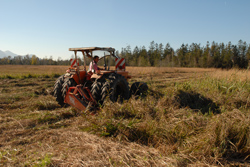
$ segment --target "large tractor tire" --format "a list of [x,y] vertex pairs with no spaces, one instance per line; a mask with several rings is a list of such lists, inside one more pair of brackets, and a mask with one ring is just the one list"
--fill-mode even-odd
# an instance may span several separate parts
[[100,100],[104,101],[106,97],[109,97],[112,102],[115,102],[119,100],[119,102],[123,102],[123,100],[128,100],[130,95],[128,83],[127,81],[122,75],[116,74],[112,73],[114,74],[110,74],[106,81],[102,87],[102,90],[101,95],[102,99]]
[[100,78],[102,79],[96,79],[95,81],[91,86],[91,93],[93,97],[96,101],[97,103],[102,104],[102,98],[101,94],[102,90],[102,87],[105,82],[105,78]]
[[[70,86],[71,87],[75,87],[77,84],[73,78],[66,78],[63,84],[62,91],[61,89],[63,100],[64,103],[65,96]],[[65,104],[66,103],[62,104],[65,105]]]
[[64,81],[64,75],[61,75],[56,81],[54,85],[53,94],[56,99],[56,101],[57,101],[59,105],[63,106],[64,104],[64,98],[62,96],[62,89]]
[[133,95],[137,97],[135,98],[141,97],[145,97],[148,91],[148,87],[146,83],[142,82],[136,82],[132,84],[130,89],[130,93],[131,97]]

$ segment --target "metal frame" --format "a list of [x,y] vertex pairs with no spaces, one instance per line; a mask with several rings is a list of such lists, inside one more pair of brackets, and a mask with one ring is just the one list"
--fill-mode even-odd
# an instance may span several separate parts
[[[82,52],[83,56],[84,66],[84,71],[88,71],[86,69],[86,56],[92,59],[93,61],[93,51],[106,51],[110,53],[110,55],[103,55],[105,56],[99,59],[105,58],[104,59],[106,58],[104,57],[110,56],[114,56],[115,58],[119,58],[119,56],[115,55],[115,49],[111,47],[82,47],[78,48],[69,48],[69,51],[74,51],[75,55],[75,59],[77,60],[77,52]],[[77,64],[77,69],[78,73],[77,74],[79,78],[79,67]],[[108,71],[110,68],[110,60],[108,63]]]

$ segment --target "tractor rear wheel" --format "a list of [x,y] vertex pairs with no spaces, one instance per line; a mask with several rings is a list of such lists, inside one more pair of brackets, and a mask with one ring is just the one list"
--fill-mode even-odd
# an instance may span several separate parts
[[62,89],[64,81],[64,75],[61,75],[56,81],[54,85],[53,94],[56,99],[56,101],[57,101],[59,105],[63,106],[64,104],[64,98],[62,96]]
[[101,95],[102,99],[101,99],[103,102],[108,95],[109,97],[112,102],[117,102],[115,101],[119,100],[119,102],[123,102],[123,100],[128,100],[129,98],[130,93],[129,92],[129,88],[127,80],[121,75],[113,73],[112,75],[111,73],[102,87],[102,90]]
[[61,90],[63,99],[63,105],[65,105],[64,101],[65,97],[66,94],[69,88],[69,87],[73,87],[77,85],[77,84],[73,78],[66,78],[63,84],[63,86]]

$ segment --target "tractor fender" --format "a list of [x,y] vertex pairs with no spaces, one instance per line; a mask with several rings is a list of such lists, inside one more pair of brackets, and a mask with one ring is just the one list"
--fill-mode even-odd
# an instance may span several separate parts
[[74,80],[77,84],[77,85],[83,83],[83,82],[86,77],[86,71],[81,71],[79,72],[80,80],[79,78],[77,74],[78,73],[67,73],[65,74],[65,78],[73,78]]
[[91,79],[98,79],[102,77],[104,75],[102,74],[92,74],[91,77]]

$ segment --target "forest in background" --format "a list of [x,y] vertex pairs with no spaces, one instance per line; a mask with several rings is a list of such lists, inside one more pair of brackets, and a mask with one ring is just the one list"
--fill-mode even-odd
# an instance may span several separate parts
[[[119,51],[117,49],[116,54],[126,59],[126,66],[141,66],[145,67],[149,66],[156,67],[190,67],[213,68],[247,68],[250,64],[250,44],[246,44],[248,43],[239,39],[238,44],[235,45],[230,42],[227,43],[229,44],[212,42],[211,45],[208,41],[205,47],[200,45],[202,44],[192,43],[191,45],[187,44],[182,44],[180,48],[174,50],[168,42],[166,45],[152,41],[149,46],[148,49],[144,46],[136,46],[133,50],[130,45],[129,45]],[[59,57],[57,60],[53,60],[53,57],[47,58],[39,58],[35,55],[27,55],[25,56],[17,56],[13,57],[9,56],[0,59],[0,65],[7,65],[5,64],[14,65],[70,65],[70,58],[67,60],[63,60]],[[80,63],[82,61],[80,58]],[[90,62],[88,60],[87,64]],[[113,64],[110,65],[114,65],[114,61]]]

